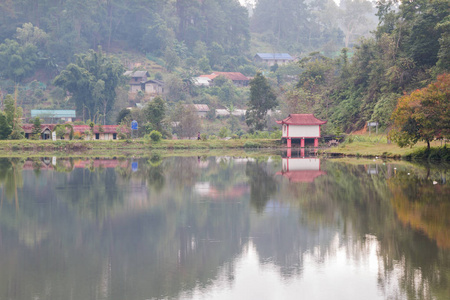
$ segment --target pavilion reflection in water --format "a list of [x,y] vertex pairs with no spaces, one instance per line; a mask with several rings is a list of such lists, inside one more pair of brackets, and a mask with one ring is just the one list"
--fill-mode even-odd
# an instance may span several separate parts
[[286,178],[291,182],[307,182],[312,183],[318,177],[322,175],[326,175],[326,172],[321,170],[320,165],[320,158],[313,156],[309,157],[304,155],[303,150],[300,156],[291,155],[291,151],[288,151],[286,156],[282,156],[282,170],[275,175],[281,175]]

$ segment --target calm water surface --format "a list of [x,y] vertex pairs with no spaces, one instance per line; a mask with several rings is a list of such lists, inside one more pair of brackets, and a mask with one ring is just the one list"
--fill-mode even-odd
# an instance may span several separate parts
[[450,299],[450,185],[448,181],[448,166],[413,165],[405,162],[357,161],[342,162],[315,158],[285,158],[274,156],[255,159],[223,157],[177,157],[162,159],[155,155],[144,159],[14,159],[0,158],[0,300],[19,299],[323,299]]

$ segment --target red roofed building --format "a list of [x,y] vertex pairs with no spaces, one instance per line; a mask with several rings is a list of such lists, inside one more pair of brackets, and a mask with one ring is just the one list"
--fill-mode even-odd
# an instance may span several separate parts
[[[89,125],[72,125],[73,131],[74,133],[78,133],[82,138],[86,140],[90,139],[101,140],[114,140],[119,139],[119,125],[95,125],[92,131]],[[41,131],[40,139],[46,140],[48,139],[52,139],[52,132],[55,130],[56,124],[41,124]],[[32,124],[23,124],[22,129],[27,139],[31,137],[34,125]],[[66,132],[63,138],[69,140],[70,129],[66,127]],[[130,128],[122,128],[126,133],[130,132]]]
[[247,86],[249,83],[249,78],[239,72],[214,72],[209,75],[200,75],[200,77],[208,78],[209,79],[213,82],[216,77],[222,76],[232,81],[235,85],[240,86]]
[[[41,124],[40,127],[40,137],[39,139],[47,140],[52,138],[52,131],[53,131],[56,124]],[[30,138],[34,128],[34,124],[22,124],[22,129],[25,135],[25,138],[29,139]]]
[[[119,139],[118,130],[119,126],[117,125],[95,125],[93,129],[93,132],[91,132],[91,127],[88,125],[73,125],[73,128],[74,132],[77,132],[81,134],[84,138],[85,139],[89,139],[89,135],[85,133],[91,133],[92,135],[91,139],[100,140],[114,140]],[[126,128],[127,132],[129,131],[128,127],[127,129]]]
[[305,139],[314,139],[314,147],[318,147],[318,140],[320,137],[320,126],[328,122],[316,118],[313,114],[291,114],[283,120],[276,122],[282,125],[282,138],[287,139],[287,147],[291,147],[291,139],[300,139],[301,147],[305,147]]

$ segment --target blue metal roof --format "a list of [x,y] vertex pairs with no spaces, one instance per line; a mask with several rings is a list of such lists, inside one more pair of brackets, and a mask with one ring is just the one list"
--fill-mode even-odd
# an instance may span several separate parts
[[31,110],[31,117],[33,118],[39,116],[39,117],[58,118],[75,118],[76,114],[75,110]]
[[282,60],[292,60],[293,58],[287,53],[258,53],[255,55],[259,57],[262,59],[267,60],[271,59]]

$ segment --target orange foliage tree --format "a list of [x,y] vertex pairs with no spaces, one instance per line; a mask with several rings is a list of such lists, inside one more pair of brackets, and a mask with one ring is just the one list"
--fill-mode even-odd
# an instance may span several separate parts
[[426,87],[415,91],[408,95],[402,96],[399,100],[396,108],[392,115],[393,126],[390,132],[389,137],[401,147],[408,146],[412,146],[420,140],[426,141],[429,150],[431,141],[436,138],[450,138],[450,74],[443,74],[438,76],[436,81],[430,84]]

